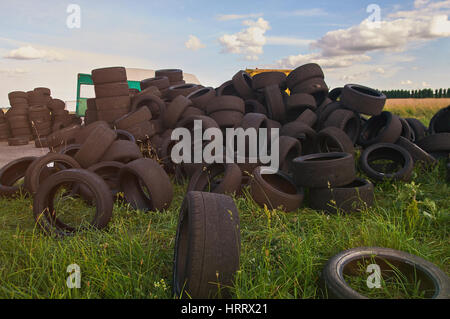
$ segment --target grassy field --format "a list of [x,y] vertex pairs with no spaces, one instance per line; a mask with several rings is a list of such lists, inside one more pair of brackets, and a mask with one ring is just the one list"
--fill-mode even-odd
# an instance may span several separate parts
[[[328,259],[343,250],[363,246],[380,246],[402,250],[426,258],[450,275],[450,185],[445,182],[445,165],[441,165],[428,169],[416,167],[412,183],[388,182],[376,186],[376,205],[356,214],[327,215],[304,207],[293,213],[265,210],[257,206],[248,195],[235,199],[240,213],[242,242],[241,267],[237,274],[232,291],[234,298],[326,298],[319,284],[320,272]],[[173,298],[171,291],[173,250],[179,209],[185,193],[185,186],[176,186],[174,201],[168,211],[147,213],[130,210],[127,206],[116,204],[113,219],[106,231],[88,231],[71,238],[55,239],[44,236],[35,228],[32,216],[32,200],[25,198],[14,200],[0,199],[0,298]],[[74,263],[81,267],[82,289],[67,289],[67,266]],[[436,108],[430,106],[427,112],[419,116],[424,122],[430,119]],[[401,293],[387,296],[398,297]],[[401,115],[410,111],[403,109]]]

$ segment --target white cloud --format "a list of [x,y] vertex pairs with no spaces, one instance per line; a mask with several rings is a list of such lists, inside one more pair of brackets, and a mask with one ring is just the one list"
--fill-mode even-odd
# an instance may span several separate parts
[[415,8],[419,8],[423,7],[429,3],[431,1],[429,0],[415,0],[414,5]]
[[278,66],[293,68],[305,63],[314,62],[321,64],[325,68],[340,68],[349,67],[354,64],[366,62],[370,60],[369,52],[379,51],[395,53],[403,52],[412,45],[434,39],[450,37],[450,24],[446,9],[450,7],[450,0],[437,2],[423,1],[416,1],[415,5],[417,9],[409,11],[400,11],[388,16],[386,20],[380,22],[380,28],[376,27],[372,22],[365,20],[359,24],[345,29],[340,29],[328,32],[320,39],[311,43],[310,48],[315,50],[314,53],[294,55],[281,59],[277,62]]
[[424,81],[423,80],[422,85],[424,88],[429,88],[432,86],[430,84]]
[[292,37],[291,37],[271,36],[273,37],[266,37],[267,43],[269,45],[275,45],[294,46],[307,46],[311,44],[314,40],[303,39]]
[[62,54],[53,50],[49,50],[37,49],[30,45],[27,45],[11,51],[8,54],[4,56],[4,58],[18,60],[44,60],[49,62],[58,61],[62,61],[64,58]]
[[331,69],[348,67],[357,62],[366,62],[371,60],[371,57],[366,55],[351,55],[335,57],[326,57],[319,53],[313,53],[309,54],[302,54],[289,56],[281,60],[277,61],[277,66],[281,68],[286,68],[291,69],[304,64],[311,63],[315,63],[320,64],[322,68],[327,69]]
[[12,69],[0,69],[0,74],[6,74],[6,76],[10,77],[14,77],[23,75],[29,73],[29,70],[24,69],[20,68],[16,68]]
[[255,18],[262,17],[263,15],[263,13],[251,13],[249,14],[222,14],[217,16],[216,19],[219,21],[242,20],[243,19]]
[[241,54],[248,60],[258,60],[259,56],[263,53],[263,46],[266,44],[267,40],[265,36],[266,31],[270,29],[269,22],[260,17],[258,20],[245,20],[242,24],[248,28],[234,34],[226,34],[219,38],[219,43],[221,44],[223,53]]
[[414,83],[410,80],[405,80],[407,81],[401,81],[401,82],[400,84],[404,86],[412,86],[413,84]]
[[185,46],[186,48],[191,50],[196,51],[202,48],[203,48],[207,47],[200,41],[200,39],[193,35],[191,35],[190,34],[189,39],[186,43],[185,41]]
[[312,8],[314,9],[296,10],[289,12],[285,12],[284,15],[294,16],[303,17],[309,17],[324,16],[329,14],[321,8]]

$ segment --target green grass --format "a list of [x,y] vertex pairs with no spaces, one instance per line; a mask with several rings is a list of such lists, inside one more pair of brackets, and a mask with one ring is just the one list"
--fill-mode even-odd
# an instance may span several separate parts
[[[321,298],[326,297],[319,284],[321,270],[328,259],[343,250],[363,246],[379,246],[402,250],[419,256],[434,263],[446,273],[450,274],[450,185],[445,182],[445,167],[443,163],[427,171],[417,166],[411,183],[387,182],[376,186],[376,205],[356,214],[327,215],[304,207],[293,213],[266,210],[257,206],[248,195],[235,199],[240,215],[242,241],[241,264],[231,291],[235,298]],[[111,222],[106,231],[86,231],[69,238],[57,239],[45,236],[35,226],[32,214],[32,200],[26,197],[13,200],[0,199],[0,298],[173,298],[171,291],[173,251],[179,210],[185,193],[185,186],[175,186],[174,201],[168,211],[146,213],[129,209],[126,205],[116,204]],[[368,292],[371,297],[421,297],[420,292],[414,290],[416,285],[409,287],[399,281],[387,284],[384,292]],[[82,289],[68,289],[66,285],[67,267],[75,263],[81,267]],[[364,286],[359,285],[366,275],[362,273],[362,278],[350,278],[349,282],[364,293]]]

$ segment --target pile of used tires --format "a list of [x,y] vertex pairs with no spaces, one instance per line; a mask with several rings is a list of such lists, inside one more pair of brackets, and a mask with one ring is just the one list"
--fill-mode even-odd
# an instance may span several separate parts
[[[242,70],[217,89],[184,82],[182,71],[176,69],[156,71],[156,77],[142,81],[140,92],[128,90],[125,69],[120,67],[97,69],[92,72],[97,97],[89,101],[84,125],[72,124],[54,131],[45,138],[51,152],[44,157],[18,159],[0,170],[0,196],[14,196],[22,191],[34,196],[33,212],[37,223],[45,233],[62,236],[78,231],[59,221],[52,205],[56,189],[69,184],[73,186],[71,194],[96,205],[96,214],[89,224],[98,229],[106,227],[112,216],[113,201],[123,197],[134,210],[161,211],[172,205],[173,184],[189,180],[187,193],[181,208],[176,238],[174,266],[174,293],[179,296],[209,297],[217,294],[217,282],[223,287],[231,285],[234,273],[239,269],[240,243],[239,213],[230,195],[250,195],[258,205],[293,212],[303,205],[306,192],[310,208],[333,213],[338,211],[349,213],[370,207],[374,201],[374,182],[389,180],[409,181],[414,164],[434,165],[439,157],[447,157],[450,152],[450,107],[437,113],[428,129],[415,119],[404,119],[383,110],[386,97],[376,90],[353,84],[329,91],[321,68],[316,64],[308,64],[295,69],[288,77],[282,72],[262,73],[252,77]],[[225,163],[175,164],[170,155],[175,142],[171,138],[173,129],[182,127],[192,131],[195,121],[202,121],[203,129],[212,128],[276,128],[280,129],[279,148],[280,170],[268,175],[261,163]],[[328,267],[324,271],[325,282],[336,281]],[[370,179],[360,178],[355,160],[361,151],[358,168]],[[153,149],[152,158],[144,158],[146,144]],[[15,186],[16,182],[24,177],[24,186]],[[226,289],[220,292],[222,297],[226,296]]]
[[9,93],[8,96],[11,106],[6,113],[0,112],[0,141],[8,141],[9,146],[27,145],[30,141],[34,140],[37,148],[47,147],[44,138],[53,132],[61,129],[75,123],[81,124],[81,119],[69,113],[65,108],[65,103],[61,100],[52,98],[50,89],[46,88],[36,88],[32,91],[26,92],[17,91]]

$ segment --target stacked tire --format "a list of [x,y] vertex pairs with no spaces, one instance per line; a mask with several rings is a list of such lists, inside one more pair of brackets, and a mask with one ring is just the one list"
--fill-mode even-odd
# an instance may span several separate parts
[[29,97],[33,98],[34,94],[34,91],[28,93],[24,92],[16,91],[8,94],[8,96],[11,107],[6,113],[6,117],[8,120],[9,126],[11,130],[11,134],[13,138],[27,138],[31,140],[33,135],[28,118],[29,104]]
[[125,115],[130,111],[131,100],[125,67],[111,67],[107,68],[96,69],[92,71],[92,78],[94,85],[95,93],[96,97],[95,101],[97,112],[97,116],[98,120],[113,124],[114,121]]
[[3,110],[0,110],[0,141],[7,141],[10,136],[10,131],[8,122],[4,114]]

